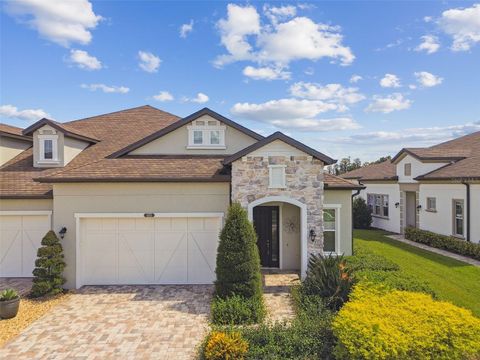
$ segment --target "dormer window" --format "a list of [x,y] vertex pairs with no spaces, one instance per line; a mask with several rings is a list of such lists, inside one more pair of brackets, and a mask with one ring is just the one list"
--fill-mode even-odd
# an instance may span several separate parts
[[58,162],[58,135],[38,135],[39,145],[39,162],[47,163],[51,163]]
[[187,149],[225,149],[225,131],[226,127],[216,120],[197,120],[192,122],[192,125],[188,126],[188,136],[189,136]]

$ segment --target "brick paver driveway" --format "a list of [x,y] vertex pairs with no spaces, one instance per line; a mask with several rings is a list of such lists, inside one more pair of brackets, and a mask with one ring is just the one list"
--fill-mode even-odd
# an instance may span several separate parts
[[142,359],[148,358],[161,359],[190,359],[195,357],[196,348],[206,333],[211,295],[214,287],[206,285],[166,286],[90,286],[84,287],[62,304],[56,307],[49,313],[35,322],[20,335],[5,345],[0,351],[0,358],[5,359]]

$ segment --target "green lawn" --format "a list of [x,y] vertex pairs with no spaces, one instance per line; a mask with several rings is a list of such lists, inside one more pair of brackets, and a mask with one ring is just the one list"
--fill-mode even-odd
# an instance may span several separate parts
[[385,236],[386,232],[377,230],[354,230],[354,247],[367,249],[372,252],[379,254],[398,264],[403,271],[424,280],[428,282],[430,286],[436,293],[439,299],[450,301],[456,305],[471,309],[476,316],[480,317],[480,267],[476,267],[450,258],[427,251],[396,241]]

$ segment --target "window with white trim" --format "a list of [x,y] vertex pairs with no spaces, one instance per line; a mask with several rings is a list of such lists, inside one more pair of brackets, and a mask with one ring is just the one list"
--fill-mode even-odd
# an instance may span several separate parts
[[338,235],[337,220],[338,216],[337,213],[337,209],[333,208],[323,208],[323,224],[324,228],[323,235],[323,251],[326,253],[337,253],[337,239]]
[[404,166],[404,175],[407,176],[411,176],[411,163],[405,163]]
[[286,186],[286,182],[285,171],[286,165],[269,165],[269,188],[285,188]]
[[202,148],[205,149],[225,149],[225,134],[226,126],[222,125],[220,121],[214,120],[195,120],[188,128],[188,144],[187,148],[194,149]]
[[39,147],[39,161],[44,163],[53,162],[58,162],[58,135],[38,135]]
[[456,236],[463,237],[464,235],[464,201],[462,200],[458,200],[454,199],[453,202],[453,235]]
[[428,211],[435,212],[436,210],[436,198],[434,197],[427,197],[426,202],[426,210]]
[[389,199],[388,195],[382,194],[369,194],[371,193],[367,194],[367,204],[370,210],[373,215],[381,217],[388,218],[389,214]]

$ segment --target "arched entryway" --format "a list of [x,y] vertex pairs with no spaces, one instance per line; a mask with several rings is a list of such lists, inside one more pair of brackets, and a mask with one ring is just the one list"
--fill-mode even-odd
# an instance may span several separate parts
[[[247,207],[249,220],[253,222],[254,220],[254,209],[257,207],[262,208],[262,211],[257,211],[255,216],[257,222],[262,220],[261,216],[264,216],[266,222],[272,221],[268,216],[279,216],[279,214],[275,212],[274,206],[264,206],[271,204],[280,204],[284,203],[293,205],[299,209],[299,226],[300,264],[300,271],[303,278],[306,273],[308,259],[307,250],[307,205],[295,199],[285,196],[267,196],[251,202]],[[271,266],[281,268],[281,259],[285,257],[286,254],[281,254],[278,266]],[[287,248],[284,248],[284,251],[291,251]],[[282,244],[280,244],[278,248],[282,249]],[[279,227],[279,231],[284,231],[284,230]],[[276,265],[275,260],[271,264]]]

